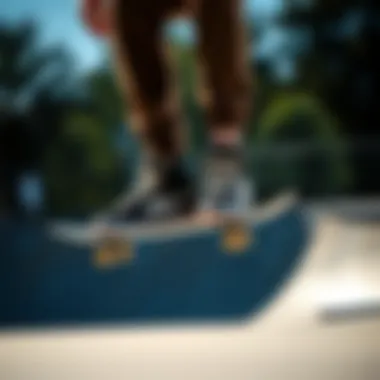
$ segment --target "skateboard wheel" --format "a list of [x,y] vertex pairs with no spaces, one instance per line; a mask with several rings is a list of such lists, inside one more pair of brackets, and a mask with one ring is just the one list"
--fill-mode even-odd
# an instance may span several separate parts
[[230,223],[225,225],[222,233],[222,240],[223,250],[229,254],[241,254],[245,252],[251,243],[251,236],[250,229],[242,223]]
[[115,267],[119,265],[126,264],[130,263],[133,259],[133,253],[132,246],[129,242],[124,242],[118,239],[110,238],[101,243],[94,255],[94,262],[95,266],[102,269],[107,268]]

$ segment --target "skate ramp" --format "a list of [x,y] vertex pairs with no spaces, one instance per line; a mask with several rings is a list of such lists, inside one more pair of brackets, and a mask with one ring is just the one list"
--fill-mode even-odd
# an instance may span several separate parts
[[[380,331],[380,319],[372,313],[371,318],[339,319],[334,323],[321,317],[322,311],[333,298],[333,290],[340,289],[341,296],[344,281],[353,280],[350,287],[361,287],[361,292],[356,291],[356,300],[361,295],[363,299],[379,290],[379,223],[361,220],[359,224],[351,217],[349,223],[330,210],[321,210],[317,207],[314,211],[316,232],[314,242],[302,267],[271,306],[256,319],[233,325],[216,325],[204,327],[173,328],[137,328],[121,329],[52,331],[25,333],[3,333],[0,337],[0,377],[6,379],[58,379],[163,379],[167,380],[184,379],[250,380],[254,379],[275,380],[315,379],[376,380],[380,378],[380,342],[378,338]],[[336,292],[334,301],[340,301]],[[360,283],[360,279],[371,279],[366,281]]]

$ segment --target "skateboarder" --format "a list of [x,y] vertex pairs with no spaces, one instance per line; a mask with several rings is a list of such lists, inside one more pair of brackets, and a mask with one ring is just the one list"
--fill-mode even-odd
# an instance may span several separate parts
[[[244,126],[250,107],[250,71],[245,51],[245,37],[241,14],[241,0],[83,0],[82,13],[84,21],[96,35],[108,37],[112,49],[118,81],[124,100],[128,103],[129,115],[132,127],[139,137],[142,153],[140,175],[134,190],[123,196],[102,216],[109,220],[134,221],[171,218],[188,214],[199,207],[212,209],[232,206],[239,199],[246,208],[248,200],[237,193],[243,189],[241,183],[245,182],[243,158]],[[170,17],[184,13],[194,18],[199,30],[199,61],[204,77],[205,88],[207,95],[203,105],[205,110],[208,128],[208,143],[207,156],[203,166],[204,172],[199,191],[185,164],[185,142],[178,102],[172,84],[172,78],[161,35],[164,24]]]

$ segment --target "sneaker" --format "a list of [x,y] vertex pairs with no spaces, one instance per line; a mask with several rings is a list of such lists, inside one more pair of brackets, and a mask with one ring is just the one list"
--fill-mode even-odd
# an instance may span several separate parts
[[156,162],[151,158],[145,157],[141,164],[136,183],[132,190],[121,194],[105,211],[98,214],[94,219],[95,222],[108,225],[114,223],[131,223],[167,220],[188,215],[194,210],[195,204],[195,193],[192,185],[192,181],[184,164],[178,161],[165,164]]
[[239,216],[249,211],[253,197],[253,187],[248,177],[242,152],[240,147],[231,147],[221,146],[210,149],[208,156],[205,161],[205,169],[201,186],[200,199],[199,208],[204,211],[217,211],[226,214]]

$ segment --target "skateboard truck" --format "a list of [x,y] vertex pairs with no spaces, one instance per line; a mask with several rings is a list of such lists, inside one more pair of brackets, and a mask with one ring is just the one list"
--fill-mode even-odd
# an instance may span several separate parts
[[221,238],[222,248],[225,253],[232,255],[240,255],[245,253],[253,242],[252,232],[248,224],[242,219],[235,218],[235,219],[226,220],[221,227]]
[[[93,257],[93,265],[100,269],[111,269],[121,265],[126,265],[131,264],[135,257],[133,240],[134,233],[122,236],[118,230],[103,231],[103,236],[98,242]],[[230,255],[242,255],[248,251],[252,243],[253,238],[249,222],[244,217],[235,216],[223,217],[213,225],[219,232],[219,242],[222,253]],[[207,225],[198,224],[199,231],[213,227]],[[186,229],[182,232],[186,233]]]
[[133,248],[132,244],[119,238],[110,236],[102,240],[101,244],[97,248],[93,257],[93,263],[95,267],[102,269],[106,269],[115,267],[120,265],[121,263],[128,264],[132,261],[134,257]]

